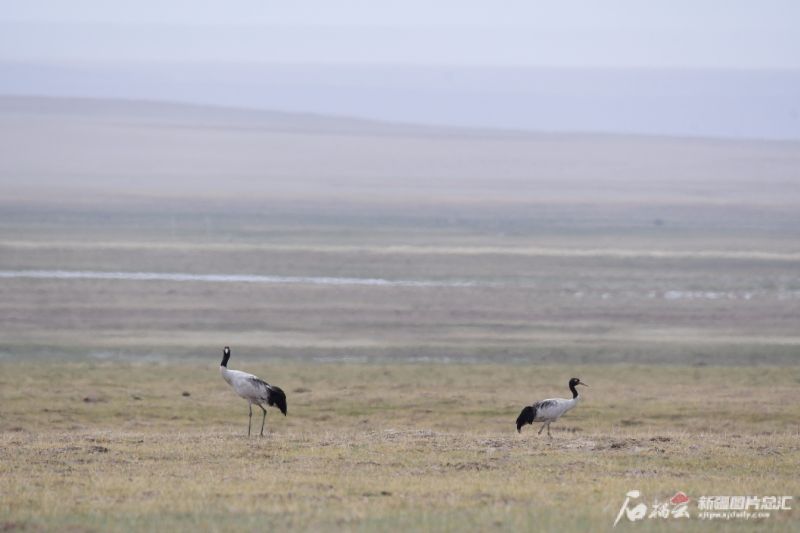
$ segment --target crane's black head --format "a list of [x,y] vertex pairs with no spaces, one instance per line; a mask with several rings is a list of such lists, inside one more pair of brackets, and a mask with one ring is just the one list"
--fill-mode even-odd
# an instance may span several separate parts
[[223,350],[223,358],[220,366],[227,367],[227,364],[230,357],[230,348],[226,345]]
[[578,397],[578,393],[575,387],[578,385],[589,386],[582,382],[581,382],[579,378],[571,378],[569,382],[569,387],[571,391],[573,394],[573,398],[577,398]]

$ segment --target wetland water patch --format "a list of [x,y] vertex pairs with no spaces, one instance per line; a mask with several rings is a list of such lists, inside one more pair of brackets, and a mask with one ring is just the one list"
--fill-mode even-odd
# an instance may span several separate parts
[[[282,284],[307,285],[395,287],[416,288],[508,288],[512,287],[527,288],[539,288],[539,284],[532,280],[515,280],[499,281],[460,279],[420,280],[375,278],[371,277],[297,276],[245,274],[205,274],[174,272],[141,272],[74,270],[0,270],[0,279],[90,280],[135,281],[154,281],[220,283]],[[669,301],[682,300],[736,300],[771,299],[786,300],[800,299],[800,291],[783,288],[772,290],[755,289],[727,291],[713,290],[684,290],[680,289],[635,291],[627,290],[581,290],[561,288],[555,290],[563,296],[579,299],[661,299]]]
[[19,278],[72,280],[76,279],[97,280],[195,282],[218,283],[294,284],[379,286],[398,287],[465,287],[492,286],[497,284],[486,282],[455,280],[434,281],[430,280],[392,280],[377,278],[291,276],[240,274],[210,274],[139,272],[70,271],[63,270],[9,270],[0,272],[0,279]]

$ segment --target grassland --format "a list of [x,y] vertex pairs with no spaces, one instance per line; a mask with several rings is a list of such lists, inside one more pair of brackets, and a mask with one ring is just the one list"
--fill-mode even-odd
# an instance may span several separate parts
[[[473,229],[438,229],[426,218],[402,227],[363,223],[294,225],[255,215],[231,220],[209,210],[207,234],[198,218],[180,219],[173,234],[156,231],[158,214],[127,217],[95,207],[85,211],[26,207],[41,216],[36,224],[15,210],[4,212],[0,261],[5,271],[43,269],[263,274],[476,282],[464,287],[350,286],[7,278],[0,281],[0,526],[6,530],[141,531],[232,531],[265,529],[377,531],[418,530],[459,531],[507,530],[596,531],[609,529],[628,490],[640,489],[649,503],[683,491],[695,500],[702,495],[795,495],[800,493],[796,467],[800,457],[797,260],[791,232],[772,235],[718,232],[711,237],[649,227],[597,237],[581,230],[545,230],[501,238]],[[247,409],[217,374],[223,344],[234,346],[232,366],[254,372],[284,387],[289,397],[289,417],[270,412],[267,438],[246,438]],[[522,406],[538,398],[566,395],[566,380],[577,375],[590,384],[583,404],[554,426],[552,442],[528,427],[518,436],[513,423]],[[784,531],[798,528],[798,511],[783,511],[759,522],[647,521],[617,529]]]
[[[682,490],[695,500],[702,495],[799,495],[800,435],[798,397],[800,350],[800,150],[797,143],[462,131],[148,104],[0,99],[0,402],[0,531],[378,530],[505,530],[596,531],[609,529],[628,490],[640,489],[649,503]],[[267,438],[246,438],[246,404],[231,392],[216,371],[222,347],[233,346],[232,366],[257,373],[287,390],[290,416],[269,414]],[[266,283],[25,277],[38,270],[169,273],[400,280],[406,284],[315,282]],[[513,428],[521,406],[540,398],[567,395],[566,381],[574,375],[590,384],[584,404],[553,426],[553,440]],[[799,529],[798,511],[784,511],[760,522],[647,521],[617,529],[780,531]]]
[[[268,414],[268,437],[246,438],[247,408],[218,375],[216,359],[189,363],[3,363],[0,367],[0,512],[5,530],[181,530],[225,531],[275,529],[396,530],[400,529],[600,531],[609,529],[628,490],[639,489],[649,499],[666,499],[680,489],[695,499],[702,495],[797,495],[800,490],[796,469],[800,456],[800,407],[795,400],[800,374],[795,368],[705,368],[602,365],[553,366],[457,364],[253,364],[245,367],[283,386],[289,397],[289,417]],[[563,395],[566,381],[574,373],[590,384],[584,403],[553,426],[553,440],[537,436],[530,426],[518,436],[513,422],[521,406],[535,398]],[[798,511],[781,511],[760,522],[685,522],[679,530],[786,531],[798,527]],[[648,520],[643,524],[623,524],[626,529],[675,531],[674,520]]]

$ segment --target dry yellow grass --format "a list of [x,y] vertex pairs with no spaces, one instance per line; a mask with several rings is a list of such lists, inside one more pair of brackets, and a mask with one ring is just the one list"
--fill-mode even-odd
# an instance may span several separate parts
[[[237,364],[283,386],[289,397],[289,417],[270,411],[267,438],[246,438],[247,407],[217,375],[216,361],[170,364],[62,362],[0,363],[0,526],[8,530],[187,530],[221,531],[274,529],[347,530],[604,530],[610,528],[627,490],[638,489],[649,498],[666,499],[680,489],[690,495],[798,495],[800,487],[795,468],[800,460],[800,407],[794,400],[800,373],[796,368],[713,368],[607,366],[422,365],[268,364]],[[575,373],[590,384],[584,403],[553,426],[554,440],[538,437],[530,426],[518,436],[513,424],[520,407],[536,398],[565,395],[565,381]],[[762,522],[686,522],[680,529],[788,530],[799,527],[797,511],[783,511]],[[637,529],[674,530],[675,520],[645,520]]]

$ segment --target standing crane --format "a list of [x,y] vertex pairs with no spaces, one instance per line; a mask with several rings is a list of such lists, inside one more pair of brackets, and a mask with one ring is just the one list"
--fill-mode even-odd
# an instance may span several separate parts
[[221,375],[239,396],[248,401],[249,407],[248,438],[251,432],[252,408],[253,403],[263,410],[261,431],[259,435],[263,436],[264,425],[267,412],[266,406],[276,406],[286,417],[287,411],[286,394],[278,387],[270,384],[251,374],[236,370],[227,369],[227,364],[231,354],[229,346],[224,346],[223,357],[220,368]]
[[558,419],[576,406],[581,399],[581,397],[576,388],[577,384],[589,387],[578,378],[571,378],[568,384],[573,396],[571,399],[556,398],[554,399],[546,399],[525,407],[520,414],[516,422],[517,428],[520,433],[523,425],[539,422],[543,423],[537,434],[541,434],[543,429],[547,426],[547,431],[548,437],[552,438],[550,431],[550,424]]

